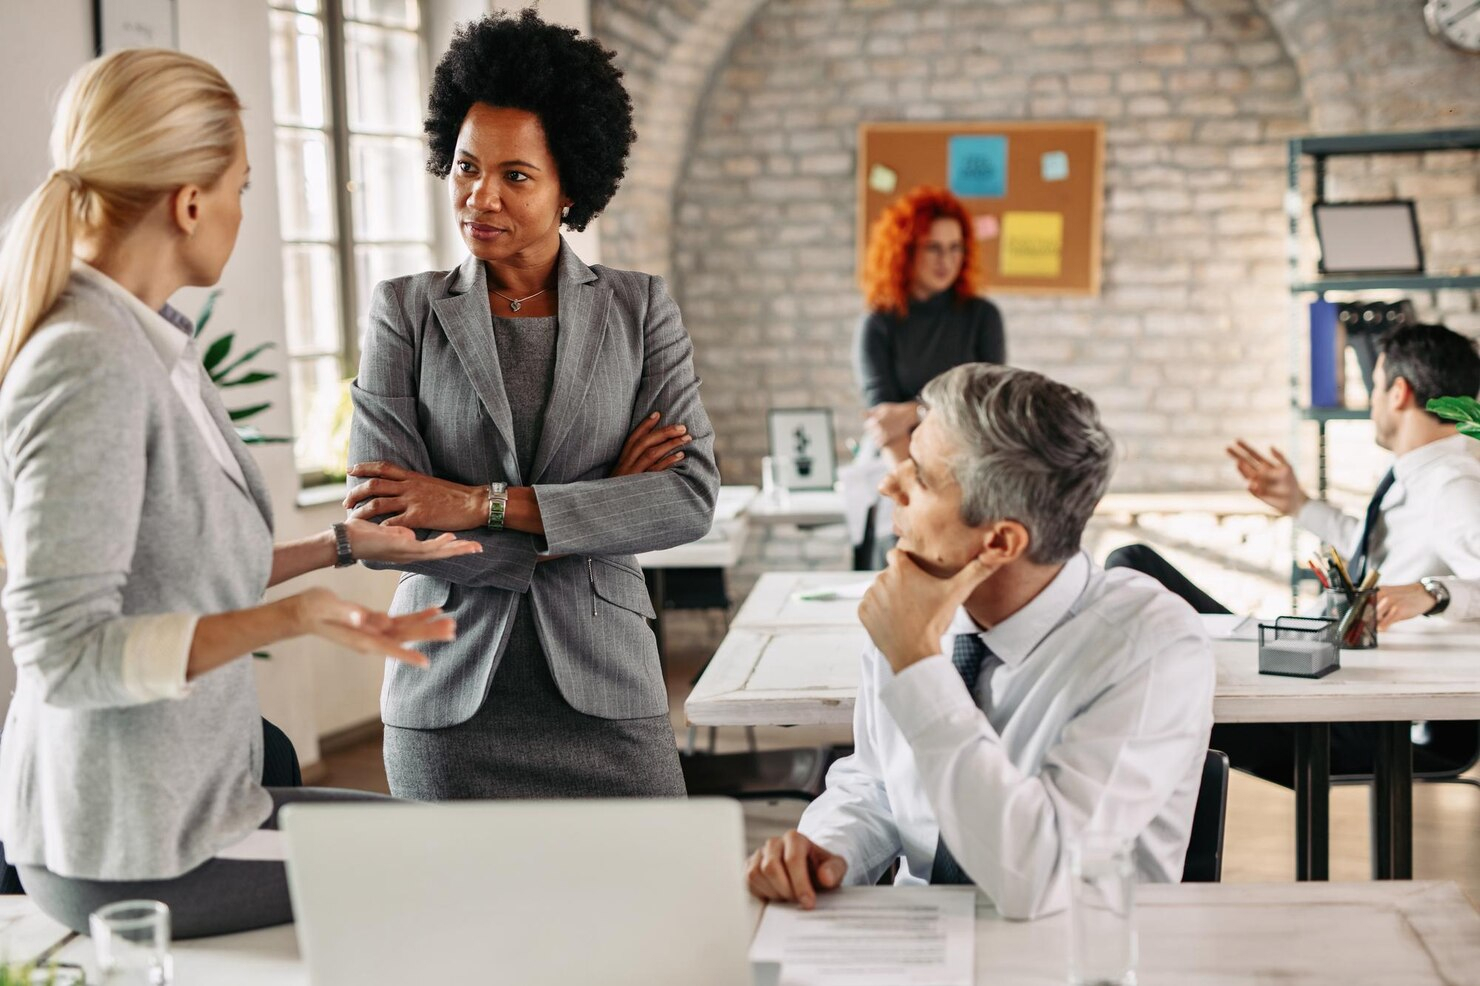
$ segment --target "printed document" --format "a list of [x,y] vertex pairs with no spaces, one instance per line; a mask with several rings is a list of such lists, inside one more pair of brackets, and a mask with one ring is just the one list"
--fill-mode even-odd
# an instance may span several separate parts
[[766,909],[751,948],[751,962],[780,962],[782,986],[973,986],[976,891],[971,887],[869,887],[844,889],[818,895],[816,909],[808,912],[793,905],[771,904]]

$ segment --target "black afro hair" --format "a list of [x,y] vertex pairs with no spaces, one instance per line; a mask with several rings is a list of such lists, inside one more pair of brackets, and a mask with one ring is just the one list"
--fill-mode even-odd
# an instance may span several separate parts
[[583,230],[608,204],[625,173],[627,155],[636,135],[632,127],[632,105],[611,51],[594,40],[580,38],[576,30],[543,22],[531,8],[515,16],[492,14],[459,27],[434,73],[424,128],[429,140],[428,171],[442,179],[452,168],[457,136],[469,109],[477,102],[531,112],[540,118],[564,193],[573,202],[563,224],[574,230]]

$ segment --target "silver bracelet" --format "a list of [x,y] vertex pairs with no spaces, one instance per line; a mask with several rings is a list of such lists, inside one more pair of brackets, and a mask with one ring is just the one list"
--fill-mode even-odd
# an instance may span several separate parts
[[336,553],[335,568],[342,568],[351,566],[356,563],[346,525],[342,522],[331,525],[335,541]]

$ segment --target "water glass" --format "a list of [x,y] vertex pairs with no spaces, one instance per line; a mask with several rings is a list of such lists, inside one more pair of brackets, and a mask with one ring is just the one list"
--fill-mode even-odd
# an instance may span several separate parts
[[786,503],[788,497],[783,475],[784,467],[787,461],[784,457],[764,456],[761,463],[762,487],[762,495],[767,501],[782,505]]
[[165,903],[148,900],[125,900],[102,907],[90,915],[89,924],[102,983],[112,986],[169,986],[172,982],[171,932],[170,911]]
[[1071,885],[1069,971],[1069,982],[1074,986],[1134,986],[1137,950],[1134,910],[1135,869],[1131,841],[1105,834],[1088,833],[1070,845],[1069,868]]

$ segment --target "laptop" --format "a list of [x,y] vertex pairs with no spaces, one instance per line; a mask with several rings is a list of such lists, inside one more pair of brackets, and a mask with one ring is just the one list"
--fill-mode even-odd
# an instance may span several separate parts
[[313,986],[419,983],[518,984],[522,986],[656,986],[701,983],[711,986],[752,986],[747,950],[754,922],[744,885],[742,816],[738,803],[721,799],[421,804],[290,804],[280,816],[288,847],[288,874],[300,948]]

